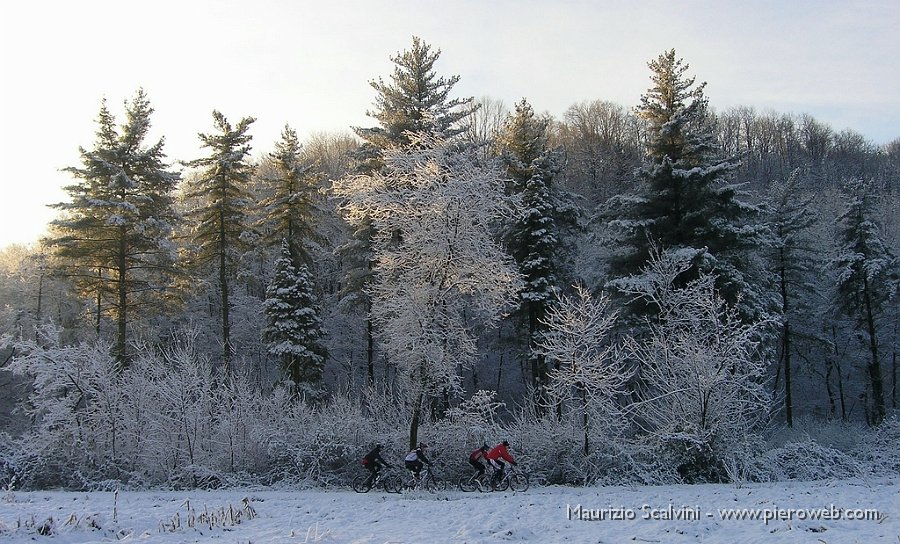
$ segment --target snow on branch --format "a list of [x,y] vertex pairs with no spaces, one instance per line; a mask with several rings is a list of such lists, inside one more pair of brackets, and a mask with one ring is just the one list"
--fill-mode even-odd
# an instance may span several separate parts
[[473,318],[483,325],[491,325],[514,306],[523,281],[510,258],[495,240],[494,227],[520,210],[519,201],[505,194],[501,173],[496,163],[481,164],[469,153],[432,134],[408,133],[410,144],[385,151],[384,168],[371,174],[350,177],[335,183],[333,192],[344,200],[341,208],[350,224],[360,225],[371,220],[375,231],[372,240],[375,280],[370,289],[373,298],[372,315],[387,353],[403,369],[412,389],[430,391],[435,387],[454,387],[458,366],[473,363],[477,346],[471,331]]

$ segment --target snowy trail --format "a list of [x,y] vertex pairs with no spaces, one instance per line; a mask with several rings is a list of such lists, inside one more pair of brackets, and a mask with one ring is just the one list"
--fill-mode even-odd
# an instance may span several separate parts
[[[579,488],[554,487],[534,488],[525,493],[464,494],[455,490],[434,495],[415,493],[394,496],[375,492],[363,495],[347,491],[275,491],[245,490],[120,493],[114,511],[114,493],[16,492],[0,498],[0,542],[23,543],[159,542],[164,544],[197,542],[248,543],[343,543],[364,544],[536,542],[565,543],[696,542],[729,543],[900,543],[900,483],[890,480],[878,482],[849,481],[831,482],[790,482],[778,484]],[[188,527],[188,503],[195,514],[240,508],[246,496],[257,515],[238,524],[216,523],[217,527]],[[846,517],[848,509],[877,509],[882,520],[808,519],[812,515],[839,511]],[[766,521],[759,519],[723,519],[720,508],[759,509],[759,515],[790,515],[794,518]],[[16,528],[18,524],[40,525],[51,516],[56,521],[52,536],[39,536],[36,527]],[[89,528],[92,518],[101,529]],[[688,519],[646,519],[652,517]],[[179,528],[171,530],[177,518]]]

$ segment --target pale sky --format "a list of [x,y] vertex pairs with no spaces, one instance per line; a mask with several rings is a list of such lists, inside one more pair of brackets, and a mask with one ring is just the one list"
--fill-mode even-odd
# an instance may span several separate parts
[[348,131],[350,126],[373,126],[366,114],[376,95],[367,81],[392,74],[391,56],[410,47],[414,34],[443,52],[435,68],[440,76],[460,75],[454,96],[489,96],[511,105],[525,96],[535,109],[559,117],[573,103],[600,98],[633,107],[650,84],[647,62],[671,47],[691,66],[690,73],[708,84],[706,92],[712,106],[720,110],[739,105],[786,113],[809,113],[837,130],[854,129],[880,145],[900,137],[900,1],[722,0],[701,1],[365,0],[316,2],[301,0],[59,0],[21,0],[0,6],[0,247],[37,240],[54,213],[45,205],[66,199],[62,188],[73,180],[59,169],[79,164],[78,147],[92,148],[101,99],[106,97],[113,113],[124,119],[122,104],[143,86],[154,109],[152,142],[164,135],[170,161],[201,157],[196,133],[212,131],[212,109],[217,109],[234,122],[247,115],[259,119],[251,128],[255,156],[270,151],[286,122],[303,137],[317,131]]

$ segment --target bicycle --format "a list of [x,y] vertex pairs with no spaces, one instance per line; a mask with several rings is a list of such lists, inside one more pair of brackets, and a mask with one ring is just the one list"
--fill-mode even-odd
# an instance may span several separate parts
[[354,480],[351,485],[352,489],[358,493],[366,493],[376,487],[381,487],[385,492],[392,493],[399,493],[403,484],[401,477],[395,474],[389,474],[386,470],[382,470],[373,475],[361,475]]
[[432,493],[444,488],[443,483],[434,474],[431,466],[426,465],[420,472],[419,476],[417,479],[413,473],[411,480],[405,483],[404,488],[410,490],[424,490]]
[[459,478],[458,485],[459,489],[464,492],[470,492],[477,491],[481,492],[498,491],[504,491],[508,489],[518,492],[524,492],[530,487],[529,477],[515,467],[511,466],[505,470],[502,478],[495,483],[493,478],[497,471],[491,465],[487,465],[489,470],[482,475],[476,473],[470,476],[464,476]]
[[490,480],[486,472],[484,473],[477,473],[470,476],[463,476],[459,478],[458,485],[459,489],[464,492],[472,492],[477,491],[482,492],[491,490]]
[[500,491],[505,491],[509,489],[514,492],[526,492],[530,485],[528,476],[524,473],[514,466],[508,466],[504,471],[503,476],[498,482],[494,483],[492,476],[491,481],[493,490]]

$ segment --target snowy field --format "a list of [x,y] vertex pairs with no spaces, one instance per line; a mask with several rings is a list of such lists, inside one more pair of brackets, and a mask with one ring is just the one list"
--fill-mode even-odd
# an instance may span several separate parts
[[[482,542],[597,543],[670,543],[693,542],[716,543],[900,543],[900,481],[889,479],[879,481],[791,482],[778,484],[579,488],[557,487],[533,488],[524,493],[465,494],[454,490],[437,494],[409,493],[395,496],[379,492],[359,495],[351,491],[278,491],[246,490],[119,493],[116,500],[114,493],[16,492],[0,495],[0,542],[23,543],[157,542],[166,544],[196,542],[237,543],[478,543]],[[742,508],[761,519],[727,519],[723,508],[739,515]],[[833,519],[851,516],[880,519]]]

